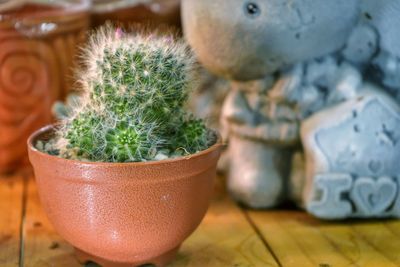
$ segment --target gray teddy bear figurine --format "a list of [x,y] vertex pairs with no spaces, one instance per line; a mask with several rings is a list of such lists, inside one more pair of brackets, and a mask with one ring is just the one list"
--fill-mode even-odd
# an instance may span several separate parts
[[223,107],[221,119],[227,133],[230,163],[228,179],[228,189],[237,201],[254,208],[265,208],[277,206],[282,200],[290,197],[317,217],[329,219],[337,219],[351,217],[369,217],[400,216],[399,181],[398,177],[400,170],[396,161],[400,156],[400,108],[396,100],[400,86],[400,40],[399,27],[394,23],[400,18],[400,0],[375,1],[345,0],[326,1],[322,0],[182,0],[182,13],[184,34],[196,53],[200,62],[211,71],[231,81],[231,88]]

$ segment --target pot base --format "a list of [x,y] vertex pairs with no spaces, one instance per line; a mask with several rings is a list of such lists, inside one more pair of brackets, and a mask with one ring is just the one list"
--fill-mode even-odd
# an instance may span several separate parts
[[172,262],[175,258],[180,246],[179,246],[161,255],[154,258],[143,261],[137,262],[118,262],[112,261],[95,256],[85,252],[75,247],[75,254],[79,262],[83,264],[90,262],[96,263],[102,267],[137,267],[148,264],[152,264],[158,267],[163,267]]

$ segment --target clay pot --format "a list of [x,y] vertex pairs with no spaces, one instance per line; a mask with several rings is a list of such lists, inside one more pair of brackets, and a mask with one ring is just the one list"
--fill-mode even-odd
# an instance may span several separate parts
[[150,23],[154,26],[161,24],[169,25],[180,29],[180,0],[144,0],[140,1],[120,0],[93,0],[92,19],[93,26],[99,26],[109,20],[120,23],[125,26],[128,26],[132,23]]
[[32,132],[52,122],[51,109],[53,102],[64,97],[67,93],[67,89],[71,87],[68,79],[72,74],[71,70],[74,64],[74,57],[77,51],[77,47],[85,41],[85,32],[89,26],[89,12],[90,4],[89,0],[70,0],[50,1],[46,4],[18,4],[21,2],[10,0],[0,6],[0,173],[12,171],[28,162],[26,146],[26,140]]
[[46,140],[51,136],[53,128],[49,126],[38,131],[31,136],[28,142],[30,160],[33,165],[40,198],[44,209],[58,233],[76,248],[78,258],[83,262],[92,261],[104,267],[129,266],[137,266],[149,263],[162,267],[173,260],[181,243],[195,230],[205,215],[212,192],[217,163],[221,149],[220,141],[210,148],[197,154],[176,159],[142,163],[106,163],[84,162],[64,159],[38,151],[34,146],[38,140]]

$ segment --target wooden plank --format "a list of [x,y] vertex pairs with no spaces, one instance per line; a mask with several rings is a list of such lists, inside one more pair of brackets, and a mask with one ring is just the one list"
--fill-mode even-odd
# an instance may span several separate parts
[[377,252],[384,256],[388,260],[392,262],[395,266],[400,266],[400,238],[398,234],[400,230],[400,224],[394,224],[390,227],[387,226],[387,222],[383,221],[376,221],[374,222],[359,222],[352,224],[353,230],[367,243]]
[[[386,267],[399,266],[400,236],[400,221],[392,221],[323,222],[313,218],[301,211],[246,211],[245,214],[223,194],[223,185],[220,181],[216,196],[205,219],[196,231],[183,245],[176,260],[170,267],[203,266],[280,266],[360,266],[364,267],[375,266]],[[27,203],[24,228],[24,255],[25,267],[67,266],[76,267],[80,266],[74,257],[72,248],[56,234],[41,209],[34,181],[30,179],[27,188]],[[0,204],[1,209],[10,210],[9,206],[19,203],[21,213],[23,185],[21,178],[19,183],[12,182],[13,186],[4,182],[0,184],[0,199],[9,199]],[[17,266],[18,260],[18,238],[4,249],[4,244],[0,242],[0,257],[9,251],[14,250],[12,255],[3,256],[11,263],[0,264],[0,266]],[[246,219],[246,215],[260,233],[274,255],[267,250],[260,238]],[[0,225],[14,225],[1,217]],[[13,209],[7,216],[19,217]],[[17,228],[13,230],[17,238],[19,232]],[[274,258],[278,259],[279,263]]]
[[[337,247],[338,251],[344,255],[349,259],[351,259],[353,266],[371,267],[378,266],[393,267],[398,265],[394,263],[368,242],[356,231],[354,231],[354,223],[350,222],[323,224],[319,227],[323,235],[328,239]],[[363,223],[375,226],[375,222],[364,221]]]
[[20,241],[20,231],[22,214],[23,204],[23,179],[21,175],[15,175],[13,176],[0,176],[0,266],[9,267],[14,267],[19,265]]
[[257,234],[246,219],[244,215],[234,203],[226,197],[222,197],[214,200],[205,218],[202,223],[192,236],[184,243],[179,253],[176,261],[170,266],[175,267],[201,267],[206,266],[210,267],[231,266],[255,266],[279,266],[270,252],[266,248]]
[[[260,232],[268,244],[274,252],[275,255],[278,259],[282,266],[299,266],[300,262],[302,267],[316,266],[309,257],[300,245],[292,235],[292,234],[286,230],[287,225],[277,220],[278,219],[272,213],[260,212],[255,211],[251,212],[247,211],[249,217]],[[290,223],[289,219],[286,221]]]
[[395,239],[400,239],[400,220],[388,220],[384,222],[384,226],[388,228],[389,231],[391,231]]
[[44,213],[41,207],[35,183],[33,177],[29,178],[27,190],[27,198],[26,213],[24,218],[23,235],[24,246],[23,247],[23,262],[25,267],[79,267],[81,266],[75,258],[73,254],[73,248],[57,234]]
[[[175,262],[170,266],[177,267],[189,266],[198,267],[243,266],[278,266],[274,259],[250,225],[241,211],[235,204],[226,197],[222,197],[223,193],[222,179],[217,179],[216,196],[203,222],[193,235],[184,243]],[[34,181],[30,180],[28,186],[28,199],[24,230],[24,262],[26,267],[44,267],[48,266],[67,267],[76,267],[80,266],[74,257],[72,247],[65,242],[57,235],[41,209]]]
[[[303,266],[371,266],[390,267],[399,266],[390,259],[365,240],[365,238],[358,233],[349,222],[326,222],[320,221],[301,211],[276,211],[264,212],[248,211],[249,217],[263,236],[266,242],[271,248],[282,266],[299,266],[299,262]],[[390,240],[388,235],[379,238]],[[394,251],[396,246],[390,248]],[[368,231],[374,231],[373,227]],[[375,222],[370,224],[375,226]],[[396,249],[399,251],[400,247]]]

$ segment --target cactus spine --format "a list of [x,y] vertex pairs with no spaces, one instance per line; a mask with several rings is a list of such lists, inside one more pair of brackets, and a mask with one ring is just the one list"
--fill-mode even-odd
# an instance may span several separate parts
[[183,108],[194,85],[195,73],[195,63],[190,50],[182,41],[176,40],[171,36],[139,33],[126,35],[108,25],[93,35],[83,54],[85,66],[78,74],[78,81],[82,88],[83,92],[72,108],[70,114],[61,121],[56,147],[62,156],[98,161],[113,162],[130,162],[154,160],[157,154],[162,151],[172,154],[179,149],[189,154],[206,149],[212,141],[208,130],[202,121],[193,117]]

